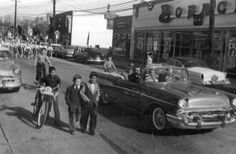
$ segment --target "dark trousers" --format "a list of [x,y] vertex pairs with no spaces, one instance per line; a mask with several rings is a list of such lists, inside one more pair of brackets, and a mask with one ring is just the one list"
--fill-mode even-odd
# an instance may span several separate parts
[[36,81],[41,82],[41,78],[42,79],[46,77],[46,67],[44,63],[40,64],[41,63],[37,63],[36,70]]
[[69,130],[71,131],[75,131],[75,123],[79,120],[80,114],[80,108],[78,107],[74,107],[70,106],[68,107],[69,117]]
[[92,106],[84,106],[86,107],[82,107],[81,110],[81,117],[80,122],[81,130],[86,130],[87,126],[88,119],[90,116],[89,130],[90,132],[94,132],[97,124],[97,108]]
[[59,95],[58,94],[53,102],[54,111],[55,121],[56,122],[60,122],[60,117],[59,104],[58,105],[59,100],[58,102]]

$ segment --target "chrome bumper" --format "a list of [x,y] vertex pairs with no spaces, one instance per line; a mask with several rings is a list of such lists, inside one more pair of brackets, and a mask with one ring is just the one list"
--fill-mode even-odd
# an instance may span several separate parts
[[232,124],[236,122],[235,115],[229,118],[225,118],[221,120],[212,122],[205,122],[200,119],[195,122],[189,122],[186,120],[184,120],[173,115],[167,114],[167,121],[173,126],[177,128],[186,129],[211,129],[215,128],[224,127],[227,125]]
[[0,89],[9,89],[9,90],[20,87],[21,86],[21,82],[17,79],[13,78],[4,78],[0,80]]

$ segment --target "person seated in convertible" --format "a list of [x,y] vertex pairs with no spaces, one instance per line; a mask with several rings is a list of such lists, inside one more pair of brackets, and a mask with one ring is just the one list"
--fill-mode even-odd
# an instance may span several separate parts
[[159,77],[156,73],[154,68],[153,68],[149,70],[150,71],[146,73],[148,74],[145,75],[145,82],[159,82],[158,79]]
[[130,81],[135,82],[141,82],[141,78],[142,80],[141,75],[141,71],[139,66],[135,66],[134,68],[134,72],[132,74],[128,75],[129,82]]

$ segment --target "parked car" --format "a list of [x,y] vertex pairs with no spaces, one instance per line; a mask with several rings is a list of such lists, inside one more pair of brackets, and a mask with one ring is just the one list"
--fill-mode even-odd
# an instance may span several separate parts
[[74,55],[74,59],[79,62],[86,63],[103,63],[105,61],[104,58],[102,51],[100,48],[84,47],[78,47],[75,51]]
[[57,57],[66,58],[73,58],[75,48],[77,47],[74,46],[66,46],[61,49],[63,50],[59,50],[55,52],[55,53]]
[[8,48],[2,47],[0,47],[0,90],[5,92],[6,91],[19,91],[22,83],[22,72],[20,67],[13,61],[11,53]]
[[57,57],[57,54],[62,52],[63,48],[64,47],[60,44],[51,44],[51,45],[53,49],[53,54],[52,52],[53,56]]
[[175,57],[173,58],[169,58],[165,63],[170,65],[187,68],[190,78],[193,83],[203,85],[212,88],[214,88],[236,94],[236,86],[231,84],[229,79],[227,78],[227,74],[224,72],[216,70],[209,68],[205,62],[201,60],[193,58],[185,57]]
[[[101,100],[104,103],[112,102],[134,111],[148,116],[155,129],[160,131],[165,129],[168,123],[175,127],[183,129],[212,129],[234,123],[235,121],[236,98],[229,98],[225,95],[218,92],[212,89],[197,85],[193,85],[189,79],[187,71],[185,68],[172,66],[161,64],[153,64],[151,65],[147,65],[144,69],[142,75],[143,82],[135,83],[137,82],[132,82],[126,79],[122,79],[105,72],[98,72],[98,81],[102,89]],[[169,76],[166,81],[162,80],[155,82],[146,81],[145,79],[147,75],[152,69],[159,77],[165,74]]]

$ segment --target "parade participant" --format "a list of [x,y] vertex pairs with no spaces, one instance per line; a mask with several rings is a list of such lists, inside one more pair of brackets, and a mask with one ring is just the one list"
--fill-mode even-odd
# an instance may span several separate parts
[[80,93],[82,99],[81,104],[81,117],[80,121],[81,131],[83,134],[85,131],[87,126],[88,118],[90,117],[89,129],[89,133],[90,135],[94,135],[95,134],[95,130],[97,123],[97,111],[98,103],[100,95],[100,89],[99,85],[96,81],[97,79],[97,75],[95,72],[91,72],[89,76],[90,80],[83,85],[81,90]]
[[36,82],[37,80],[40,84],[41,79],[44,78],[45,78],[46,74],[46,64],[47,62],[49,66],[53,66],[52,65],[47,55],[46,54],[46,50],[44,47],[41,51],[41,53],[39,52],[35,59],[34,64],[35,67],[36,65]]
[[147,53],[147,62],[146,63],[147,65],[151,65],[152,63],[152,56],[150,52],[148,55]]
[[65,98],[66,104],[68,105],[69,121],[69,129],[71,134],[74,135],[75,129],[75,123],[79,120],[81,108],[80,101],[80,90],[82,86],[81,85],[81,78],[82,78],[79,74],[75,74],[73,77],[73,85],[69,86],[66,91]]
[[145,80],[145,82],[158,82],[158,76],[155,72],[155,69],[150,69],[150,71],[147,75],[146,73]]
[[104,68],[105,72],[116,72],[117,71],[116,67],[113,62],[112,59],[112,57],[110,56],[108,56],[108,60],[106,60],[104,64]]
[[49,57],[52,58],[53,47],[49,44],[49,46],[47,48],[47,52]]
[[54,97],[53,105],[54,109],[55,123],[55,125],[59,125],[60,121],[60,117],[59,106],[58,102],[59,102],[58,98],[59,94],[59,89],[61,81],[59,77],[56,73],[56,68],[52,66],[50,66],[49,69],[49,75],[48,75],[41,81],[46,85],[44,86],[48,86],[52,88],[53,89]]
[[132,74],[128,75],[128,79],[133,82],[141,82],[141,71],[139,66],[135,66],[134,68],[134,72]]

